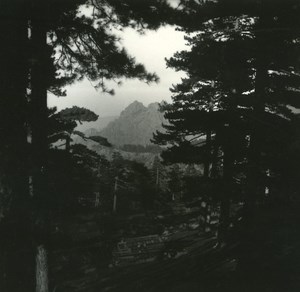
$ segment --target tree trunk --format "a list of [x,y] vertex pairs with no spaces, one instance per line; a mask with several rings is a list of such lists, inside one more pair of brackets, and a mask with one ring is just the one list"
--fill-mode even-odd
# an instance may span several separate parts
[[20,292],[33,291],[33,278],[34,273],[31,250],[31,208],[28,187],[28,156],[27,133],[27,108],[26,91],[28,83],[28,37],[26,13],[26,1],[16,0],[1,0],[0,5],[0,17],[1,21],[0,32],[1,43],[0,50],[0,132],[1,139],[0,148],[0,201],[2,218],[0,220],[0,232],[2,256],[0,261],[3,266],[3,272],[0,276],[0,291],[13,291]]
[[1,17],[0,35],[2,43],[0,50],[0,132],[1,136],[0,153],[0,188],[3,193],[11,193],[11,205],[16,209],[23,209],[23,205],[28,199],[27,151],[27,132],[26,123],[27,111],[26,91],[28,79],[28,70],[26,62],[27,56],[27,23],[22,14],[24,7],[17,1],[7,1],[1,1],[0,9]]
[[32,136],[32,151],[33,173],[33,194],[35,205],[35,224],[34,228],[36,249],[37,249],[36,260],[36,292],[48,292],[48,277],[46,245],[48,236],[49,221],[49,202],[47,176],[47,160],[48,153],[47,132],[47,118],[48,114],[47,101],[47,82],[48,78],[47,73],[47,66],[49,57],[47,43],[47,29],[43,17],[46,8],[42,6],[44,1],[33,1],[33,13],[31,23],[32,65],[31,76],[31,102],[32,118],[31,122]]
[[255,206],[258,200],[264,193],[264,186],[261,185],[261,154],[264,135],[262,129],[266,126],[262,123],[265,110],[265,88],[267,87],[268,77],[268,62],[267,58],[268,54],[266,50],[266,45],[268,41],[263,32],[267,29],[269,20],[266,16],[261,16],[259,23],[259,31],[256,39],[257,45],[256,67],[255,90],[255,94],[253,102],[253,117],[251,121],[253,126],[251,135],[250,136],[250,142],[248,156],[247,184],[246,189],[246,196],[244,218],[244,229],[249,231],[254,220]]
[[210,167],[211,161],[211,132],[212,131],[208,130],[206,132],[206,151],[205,155],[206,155],[205,159],[204,168],[204,176],[205,178],[209,178]]
[[67,135],[70,135],[66,138],[66,142],[65,149],[68,154],[70,152],[71,140],[71,134],[71,133]]
[[47,253],[45,248],[43,245],[39,245],[37,248],[36,261],[36,292],[48,292],[48,272]]
[[34,193],[37,201],[45,207],[46,201],[47,186],[46,181],[48,143],[47,142],[47,116],[48,111],[47,104],[47,78],[46,74],[47,70],[47,60],[50,56],[47,55],[46,32],[46,27],[38,20],[34,19],[31,21],[32,31],[32,36],[31,40],[33,49],[32,59],[31,82],[31,105],[32,117],[31,121],[32,137],[32,144],[33,176]]
[[[219,233],[218,231],[219,238],[219,242],[221,243],[225,242],[228,228],[230,221],[230,204],[232,189],[232,178],[233,174],[232,170],[233,164],[233,154],[231,148],[232,146],[226,142],[224,142],[228,145],[225,145],[223,153],[223,187],[221,197],[220,212],[220,216]],[[230,135],[226,138],[230,141]]]
[[251,119],[252,129],[250,136],[250,143],[248,153],[248,165],[247,174],[246,193],[243,218],[243,223],[241,235],[241,247],[239,261],[239,269],[247,280],[249,274],[251,274],[257,270],[257,265],[260,260],[258,256],[259,245],[257,239],[257,225],[256,215],[257,211],[257,202],[261,199],[264,194],[264,187],[262,177],[261,161],[262,157],[261,155],[264,136],[263,130],[264,126],[263,121],[265,109],[265,89],[268,84],[268,53],[266,49],[268,40],[264,32],[267,31],[269,20],[267,16],[262,15],[259,21],[259,25],[256,40],[257,45],[256,66],[255,91],[252,114],[254,118]]

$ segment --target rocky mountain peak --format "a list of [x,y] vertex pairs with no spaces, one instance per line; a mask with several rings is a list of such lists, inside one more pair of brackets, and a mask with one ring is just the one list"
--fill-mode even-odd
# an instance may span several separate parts
[[120,116],[126,116],[138,113],[142,111],[148,110],[147,109],[142,103],[138,101],[135,101],[129,105],[121,112]]
[[119,118],[112,122],[108,124],[108,126],[101,131],[101,136],[107,138],[112,144],[117,145],[122,145],[129,144],[134,145],[147,145],[151,144],[151,139],[153,138],[153,134],[158,130],[163,130],[162,125],[165,121],[163,115],[159,110],[159,103],[152,103],[146,108],[141,102],[135,101],[125,108],[122,112]]

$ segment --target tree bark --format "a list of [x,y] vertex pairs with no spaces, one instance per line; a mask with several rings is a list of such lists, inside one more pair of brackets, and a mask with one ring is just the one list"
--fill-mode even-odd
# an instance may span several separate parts
[[1,191],[11,193],[11,205],[16,209],[23,209],[24,205],[28,198],[27,149],[27,130],[26,125],[27,111],[26,91],[28,79],[27,56],[27,23],[22,14],[24,8],[19,1],[7,1],[1,1],[1,18],[0,35],[2,43],[0,50],[0,130],[1,137],[0,152],[0,179]]
[[48,286],[48,281],[49,283],[48,276],[48,272],[47,253],[45,248],[43,245],[39,245],[37,248],[36,261],[36,292],[47,292],[49,291]]
[[260,122],[263,121],[265,109],[265,90],[268,85],[268,52],[266,48],[268,45],[268,40],[263,31],[267,31],[268,24],[270,20],[266,15],[260,15],[258,34],[256,40],[257,47],[256,64],[255,93],[253,103],[253,109],[252,114],[254,118],[250,121],[252,125],[252,131],[250,134],[250,142],[248,152],[248,162],[245,201],[243,217],[243,223],[241,235],[241,247],[239,259],[239,269],[246,278],[255,271],[257,270],[257,265],[259,261],[258,257],[257,230],[256,216],[257,210],[257,204],[264,194],[264,187],[262,178],[261,157],[264,136],[263,131],[264,124]]
[[263,121],[263,117],[265,110],[265,90],[267,86],[268,74],[268,62],[267,58],[268,54],[266,48],[268,40],[263,33],[268,26],[269,19],[265,16],[261,16],[259,22],[259,31],[256,39],[257,45],[256,64],[255,93],[253,103],[253,110],[252,114],[254,118],[251,120],[252,126],[252,131],[250,135],[250,142],[248,154],[247,184],[246,189],[246,196],[244,216],[244,229],[249,231],[254,220],[255,208],[258,199],[260,199],[264,193],[264,186],[261,185],[261,154],[264,136],[262,132],[264,125],[261,121]]
[[211,132],[212,131],[208,130],[206,132],[206,154],[204,166],[204,176],[205,178],[209,178],[210,167],[211,161]]
[[47,82],[48,78],[47,73],[47,66],[50,56],[48,52],[47,41],[47,28],[43,17],[46,7],[42,7],[44,1],[33,1],[33,5],[31,23],[32,64],[31,77],[31,105],[32,117],[31,121],[32,137],[32,151],[33,175],[33,197],[35,204],[35,210],[34,215],[35,219],[34,232],[34,236],[37,253],[36,256],[36,292],[48,292],[48,273],[47,262],[46,241],[48,237],[49,219],[49,202],[47,176],[47,160],[48,153],[47,132],[47,119],[48,115],[47,100]]
[[0,276],[0,291],[9,291],[22,292],[33,291],[34,284],[34,265],[32,261],[31,238],[31,208],[28,187],[28,156],[27,133],[27,106],[26,91],[28,83],[28,37],[26,12],[27,6],[26,0],[1,0],[0,5],[0,17],[1,21],[0,32],[1,43],[0,50],[0,134],[1,138],[0,149],[0,201],[2,218],[0,220],[0,241],[1,255],[0,263],[3,267],[3,271]]
[[[222,243],[226,241],[227,230],[229,226],[230,220],[230,204],[232,189],[232,184],[233,170],[232,172],[233,164],[233,154],[231,149],[232,145],[227,142],[225,142],[223,153],[223,188],[221,196],[220,211],[220,216],[219,233],[218,231],[219,237],[219,242]],[[230,141],[230,135],[228,134],[227,140]]]
[[46,28],[39,19],[34,19],[31,21],[32,33],[31,41],[33,50],[32,59],[31,82],[31,105],[32,117],[31,121],[32,137],[32,153],[34,181],[33,182],[36,200],[44,206],[46,204],[45,197],[47,190],[46,181],[47,159],[48,146],[47,139],[47,114],[48,110],[47,105],[47,78],[46,74],[47,58],[51,56],[47,56],[47,39]]

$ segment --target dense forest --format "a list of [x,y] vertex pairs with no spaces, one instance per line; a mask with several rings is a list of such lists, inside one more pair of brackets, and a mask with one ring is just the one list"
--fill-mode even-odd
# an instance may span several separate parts
[[[299,119],[300,97],[300,2],[296,0],[121,0],[0,0],[0,31],[2,42],[0,48],[0,134],[0,290],[4,292],[119,291],[300,291],[299,177],[300,145]],[[138,79],[151,85],[159,81],[157,74],[150,72],[123,48],[116,33],[128,27],[142,34],[149,30],[154,31],[165,25],[172,25],[185,34],[186,49],[165,60],[168,68],[184,72],[186,77],[169,89],[173,102],[160,104],[167,122],[162,131],[154,133],[151,145],[124,145],[117,149],[103,136],[87,136],[76,128],[79,123],[97,121],[98,115],[88,108],[75,106],[58,111],[47,106],[48,95],[67,96],[66,86],[87,79],[105,94],[115,94],[108,85],[111,80],[118,84],[125,79]],[[154,157],[151,166],[124,159],[119,150],[135,153],[151,153]],[[74,143],[76,136],[92,141],[105,149],[113,149],[112,157],[106,157],[81,144]]]

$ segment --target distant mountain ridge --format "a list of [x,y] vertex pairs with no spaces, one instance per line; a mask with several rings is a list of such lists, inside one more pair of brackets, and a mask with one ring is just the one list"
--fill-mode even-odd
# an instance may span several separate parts
[[109,123],[104,129],[100,130],[89,130],[85,133],[88,135],[100,135],[108,139],[108,141],[114,145],[118,146],[127,145],[141,145],[145,146],[151,144],[152,144],[150,140],[153,138],[153,134],[158,130],[163,130],[162,124],[167,122],[166,121],[163,116],[163,113],[159,111],[159,103],[152,103],[145,107],[141,102],[135,101],[122,111],[119,117]]

